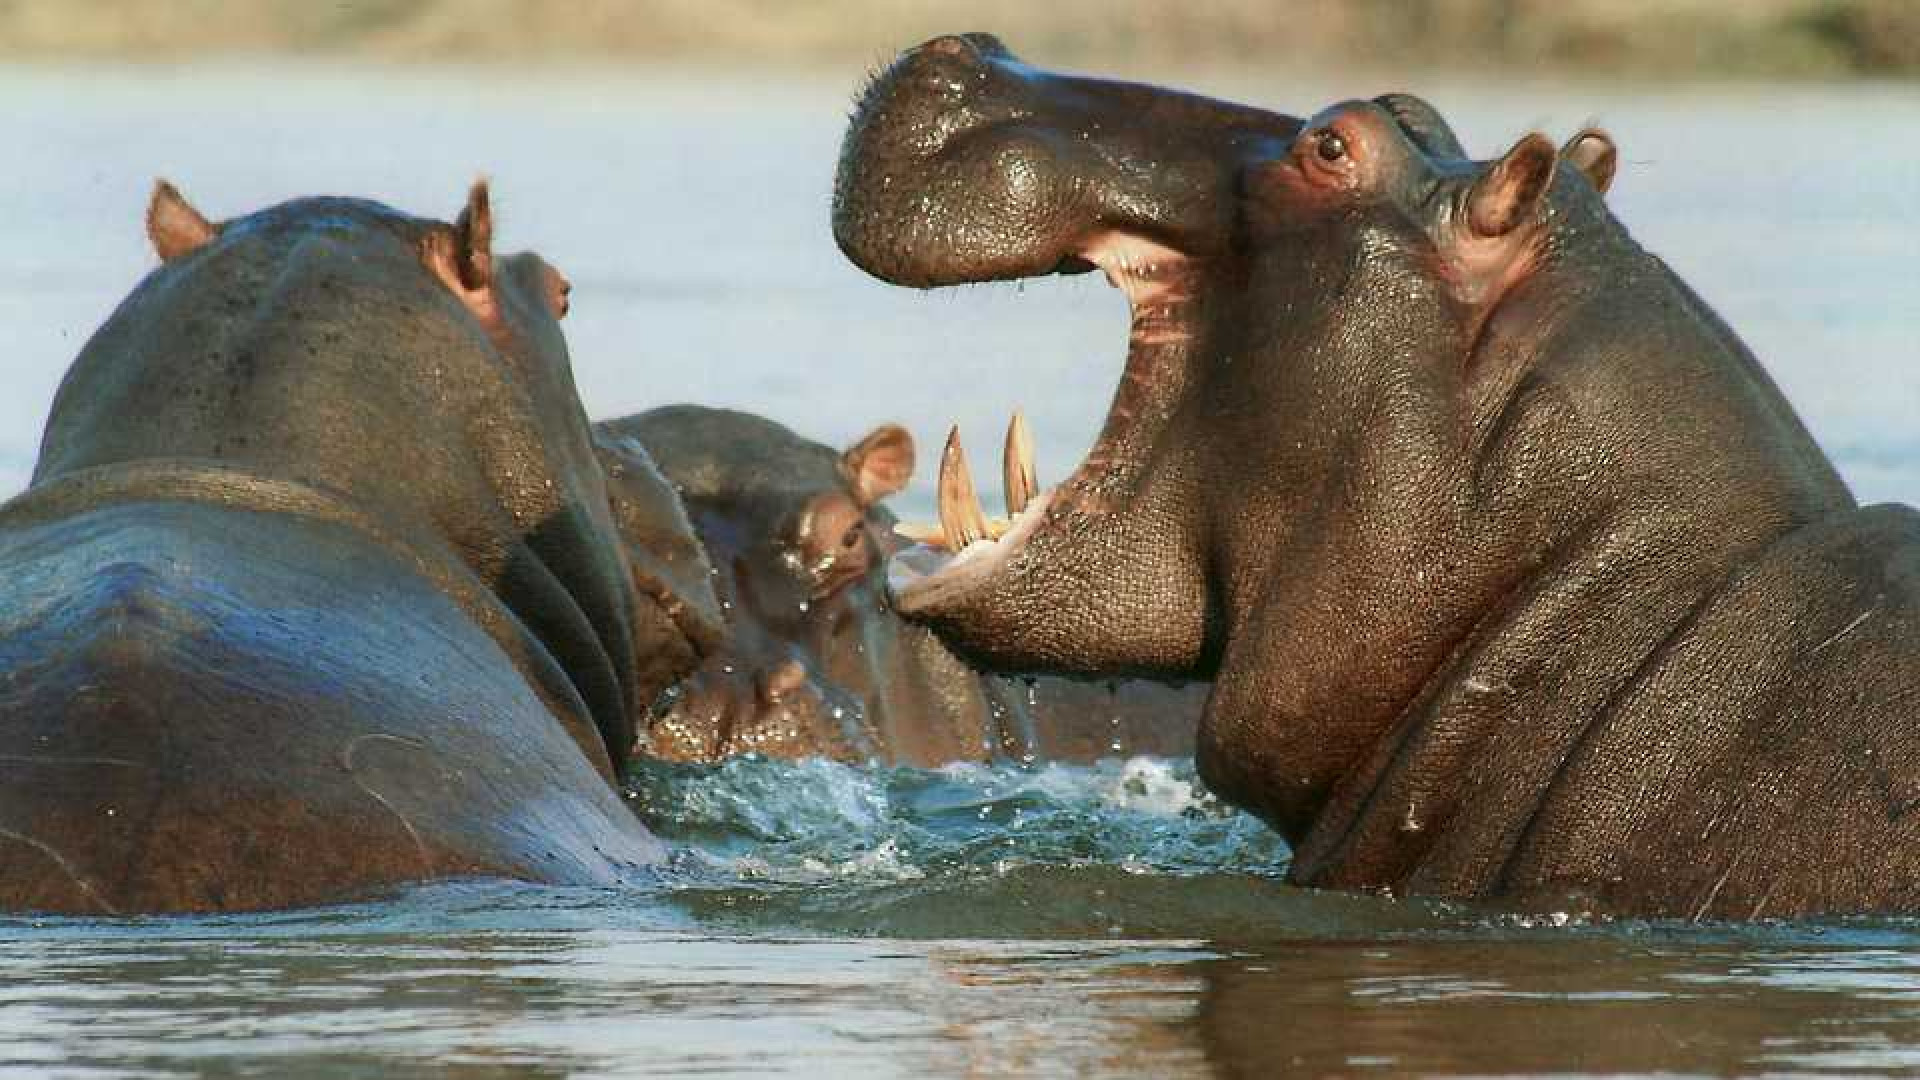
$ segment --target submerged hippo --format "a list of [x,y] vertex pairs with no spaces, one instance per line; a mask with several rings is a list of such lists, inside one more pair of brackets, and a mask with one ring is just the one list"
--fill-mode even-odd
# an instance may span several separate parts
[[772,421],[732,410],[678,405],[595,425],[616,513],[637,560],[671,565],[690,577],[708,569],[698,552],[680,551],[625,524],[658,520],[660,515],[626,509],[646,492],[629,494],[622,478],[648,475],[655,462],[680,494],[707,554],[725,613],[726,641],[680,686],[640,733],[642,753],[670,761],[710,761],[745,752],[933,766],[953,761],[998,758],[1086,761],[1115,754],[1190,755],[1204,688],[1178,689],[1151,683],[998,678],[979,674],[923,627],[899,619],[887,602],[883,578],[886,556],[903,546],[883,500],[904,488],[914,471],[915,445],[905,429],[885,424],[842,452],[807,439]]
[[555,883],[610,883],[662,853],[611,783],[633,740],[632,711],[665,687],[658,656],[692,658],[701,606],[638,593],[614,526],[557,320],[566,309],[566,281],[536,256],[493,257],[487,188],[477,185],[456,225],[416,219],[367,201],[309,197],[214,225],[163,183],[150,206],[149,233],[162,261],[86,345],[57,393],[31,488],[0,511],[0,910],[150,912],[256,909],[315,903],[405,881],[490,874]]
[[1920,911],[1920,514],[1905,506],[1860,507],[1761,368],[1718,317],[1611,216],[1601,198],[1616,157],[1605,135],[1584,132],[1563,149],[1531,134],[1494,162],[1472,162],[1432,108],[1404,95],[1336,105],[1307,120],[1158,89],[1049,74],[1022,64],[987,35],[941,38],[903,56],[867,92],[845,143],[835,200],[835,235],[854,262],[890,282],[929,287],[1098,267],[1129,297],[1134,328],[1120,389],[1089,460],[995,540],[898,589],[898,606],[974,658],[1002,669],[1217,677],[1196,752],[1209,785],[1272,822],[1296,847],[1295,882],[1631,913],[1741,919],[1815,912]]

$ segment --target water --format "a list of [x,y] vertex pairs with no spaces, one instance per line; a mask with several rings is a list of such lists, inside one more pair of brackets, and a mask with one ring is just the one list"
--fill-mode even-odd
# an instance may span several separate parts
[[[1729,1074],[1903,1075],[1920,1069],[1920,921],[1857,920],[1737,927],[1575,921],[1287,888],[1283,844],[1198,790],[1189,763],[1137,761],[1084,768],[903,770],[739,761],[717,769],[659,769],[634,778],[633,803],[678,846],[656,881],[613,892],[462,882],[327,910],[213,919],[0,920],[0,1074],[33,1076],[783,1073],[801,1075]],[[452,215],[475,172],[493,176],[502,250],[537,246],[577,283],[569,329],[582,393],[597,416],[683,399],[751,408],[837,442],[897,418],[932,446],[955,418],[989,446],[1016,403],[1035,421],[1043,474],[1057,478],[1091,441],[1117,374],[1126,325],[1121,300],[1093,277],[921,295],[874,284],[841,262],[826,231],[827,184],[852,79],[660,71],[572,75],[507,71],[425,73],[244,67],[206,70],[0,70],[0,223],[0,490],[24,483],[53,386],[80,343],[151,263],[138,222],[152,176],[168,175],[215,218],[317,191],[372,195],[415,211]],[[1559,137],[1596,118],[1619,137],[1625,162],[1612,199],[1641,240],[1667,257],[1754,346],[1863,498],[1920,501],[1920,366],[1911,338],[1920,298],[1920,94],[1909,86],[1660,89],[1421,84],[1483,154],[1536,125]],[[1391,87],[1394,81],[1197,75],[1201,88],[1297,108]]]
[[1909,1074],[1920,1065],[1920,921],[1868,920],[1747,927],[1577,921],[1292,889],[1280,883],[1285,849],[1196,788],[1189,764],[1138,759],[1092,767],[865,769],[822,763],[660,769],[636,779],[635,804],[685,845],[655,883],[614,891],[459,882],[369,903],[296,913],[194,919],[0,920],[0,1074],[88,1076],[242,1075],[403,1076],[454,1068],[459,1075],[1122,1075],[1577,1072]]

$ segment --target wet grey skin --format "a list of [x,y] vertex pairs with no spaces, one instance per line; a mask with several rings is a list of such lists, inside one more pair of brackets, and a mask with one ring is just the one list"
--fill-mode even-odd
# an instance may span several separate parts
[[408,882],[478,874],[559,883],[617,883],[663,854],[612,786],[632,742],[632,713],[696,660],[712,596],[671,602],[662,586],[642,593],[617,535],[557,320],[567,307],[567,282],[536,255],[493,256],[487,189],[478,185],[456,224],[417,219],[365,200],[308,197],[215,225],[162,183],[151,206],[148,229],[162,261],[84,346],[52,405],[32,486],[0,513],[0,910],[88,913],[180,912],[280,908],[358,896]]
[[1470,160],[1435,109],[1406,94],[1337,104],[1306,120],[1151,88],[1053,74],[1025,65],[988,35],[941,38],[904,54],[867,89],[846,137],[834,201],[834,235],[853,262],[886,280],[922,288],[1099,266],[1130,298],[1134,328],[1107,426],[1086,461],[1000,538],[897,590],[897,606],[974,660],[1001,670],[1214,677],[1196,754],[1207,783],[1276,826],[1295,847],[1294,882],[1611,913],[1726,919],[1920,909],[1920,516],[1904,505],[1859,506],[1763,370],[1726,324],[1615,219],[1602,199],[1618,158],[1607,135],[1586,130],[1562,146],[1530,134],[1493,161]]
[[[1204,686],[1178,688],[1132,680],[998,679],[968,666],[927,629],[902,619],[890,608],[884,578],[886,557],[903,546],[884,500],[904,487],[914,471],[915,447],[908,431],[884,424],[843,450],[834,450],[753,413],[678,404],[594,425],[616,513],[636,562],[680,567],[659,575],[711,573],[724,613],[725,639],[638,724],[638,753],[669,762],[710,762],[741,754],[933,766],[955,761],[1014,760],[1089,761],[1106,756],[1191,754]],[[656,465],[683,501],[701,547],[680,550],[627,524],[660,520],[626,480],[651,474]]]

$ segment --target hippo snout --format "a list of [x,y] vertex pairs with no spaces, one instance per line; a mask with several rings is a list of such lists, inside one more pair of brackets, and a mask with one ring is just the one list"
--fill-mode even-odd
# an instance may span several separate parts
[[1290,116],[1143,85],[1051,72],[1025,63],[991,34],[971,33],[938,37],[904,53],[867,86],[843,143],[836,181],[833,222],[836,241],[852,262],[885,281],[919,288],[1085,271],[1089,249],[1117,231],[1195,254],[1227,250],[1237,218],[1237,184],[1244,167],[1293,137],[1301,123]]

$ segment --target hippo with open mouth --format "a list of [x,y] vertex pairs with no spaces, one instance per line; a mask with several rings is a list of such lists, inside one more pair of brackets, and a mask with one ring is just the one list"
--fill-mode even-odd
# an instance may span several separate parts
[[162,261],[85,345],[53,403],[31,489],[0,508],[0,910],[121,913],[259,909],[318,903],[413,881],[486,874],[552,883],[615,884],[664,854],[620,798],[612,782],[633,741],[632,716],[717,637],[711,594],[679,602],[637,583],[615,528],[558,323],[568,304],[566,279],[535,255],[493,256],[488,189],[478,185],[455,224],[423,220],[356,198],[304,198],[215,225],[163,183],[150,206],[149,232]]
[[842,151],[832,223],[844,253],[880,279],[923,288],[1100,268],[1130,299],[1131,347],[1106,425],[1086,462],[1001,531],[983,520],[957,475],[942,482],[942,531],[964,545],[957,559],[896,572],[897,606],[974,659],[1004,670],[1215,677],[1196,752],[1207,783],[1276,826],[1295,847],[1295,883],[1696,919],[1920,909],[1920,514],[1905,506],[1860,507],[1757,362],[1708,307],[1613,219],[1602,199],[1617,157],[1605,134],[1584,131],[1563,147],[1531,134],[1493,162],[1471,161],[1433,108],[1405,94],[1334,105],[1308,120],[1144,86],[1053,74],[1025,65],[989,35],[929,41],[879,75],[861,101]]
[[[969,667],[926,628],[899,618],[885,595],[885,559],[904,546],[885,500],[906,486],[915,468],[915,445],[907,430],[885,423],[840,451],[749,412],[676,404],[594,425],[618,524],[637,564],[679,566],[679,574],[712,574],[727,634],[639,725],[639,753],[663,760],[706,763],[742,753],[933,766],[988,759],[1084,761],[1125,754],[1189,755],[1205,689],[1131,681],[998,678]],[[634,480],[655,474],[655,465],[682,498],[703,550],[681,551],[649,529],[663,518]]]

